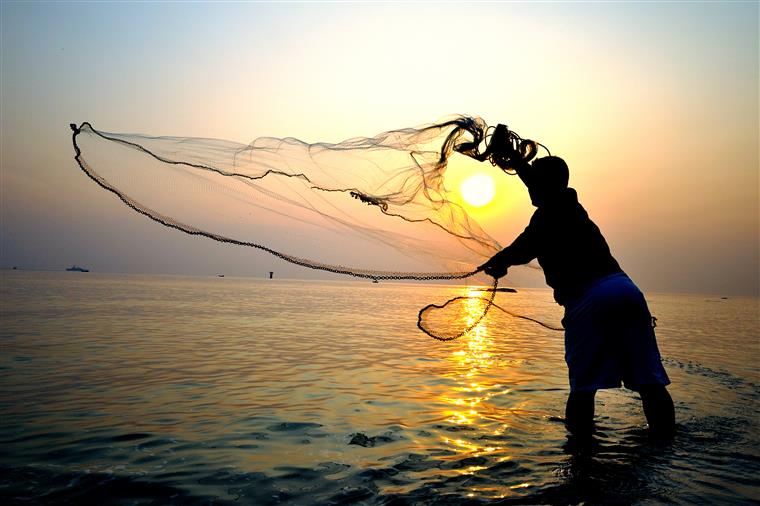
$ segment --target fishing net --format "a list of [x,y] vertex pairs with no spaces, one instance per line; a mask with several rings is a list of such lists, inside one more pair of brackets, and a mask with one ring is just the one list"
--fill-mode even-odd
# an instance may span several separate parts
[[[212,139],[110,133],[97,130],[90,124],[72,125],[76,162],[89,177],[135,211],[167,227],[224,243],[255,248],[302,267],[374,280],[459,280],[478,275],[477,267],[502,248],[468,213],[453,189],[446,186],[445,176],[451,155],[458,153],[481,161],[488,157],[486,142],[493,133],[481,118],[456,116],[434,124],[384,132],[373,137],[352,138],[338,143],[307,143],[294,138],[261,137],[248,144]],[[477,326],[493,303],[495,289],[482,296],[456,298],[440,306],[432,304],[420,310],[418,326],[430,336],[443,340],[455,339]],[[516,150],[525,149],[517,135],[504,129]]]

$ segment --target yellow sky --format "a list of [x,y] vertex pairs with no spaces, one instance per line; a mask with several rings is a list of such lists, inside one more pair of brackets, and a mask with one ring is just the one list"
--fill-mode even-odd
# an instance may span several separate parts
[[[524,137],[536,139],[567,160],[582,203],[600,226],[620,263],[645,289],[738,293],[758,293],[758,5],[752,2],[712,3],[676,3],[298,4],[2,4],[2,263],[52,268],[79,261],[99,270],[203,273],[216,257],[242,275],[268,271],[268,261],[162,233],[98,190],[78,172],[72,160],[67,124],[87,120],[104,130],[221,138],[247,142],[259,136],[293,136],[308,141],[336,141],[429,122],[457,113],[481,116],[490,124],[505,123]],[[471,212],[489,233],[506,245],[525,226],[533,210],[520,181],[480,163],[479,170],[493,170],[497,188],[496,203]],[[455,172],[471,163],[452,159],[452,189]]]

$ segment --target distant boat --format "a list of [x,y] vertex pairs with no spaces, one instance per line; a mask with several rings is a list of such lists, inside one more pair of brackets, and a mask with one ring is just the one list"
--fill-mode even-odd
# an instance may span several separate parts
[[223,274],[218,274],[218,277],[225,277],[225,275]]
[[66,269],[66,271],[75,272],[89,272],[89,269],[84,268],[76,265],[74,265],[71,267]]

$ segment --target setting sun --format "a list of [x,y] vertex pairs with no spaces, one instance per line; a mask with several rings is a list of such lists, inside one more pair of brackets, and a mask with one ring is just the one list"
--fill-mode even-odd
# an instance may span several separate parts
[[490,176],[483,174],[476,174],[464,180],[460,186],[460,191],[463,198],[469,205],[476,207],[481,207],[491,202],[495,194],[495,185],[493,180]]

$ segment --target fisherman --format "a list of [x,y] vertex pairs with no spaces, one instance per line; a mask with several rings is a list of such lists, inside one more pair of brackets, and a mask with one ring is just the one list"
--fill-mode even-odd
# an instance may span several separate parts
[[[578,435],[593,434],[594,398],[598,389],[620,388],[621,383],[640,394],[644,412],[652,433],[668,435],[674,431],[675,421],[673,402],[666,388],[670,381],[662,365],[654,331],[654,322],[642,293],[618,265],[600,231],[580,204],[575,190],[568,187],[569,171],[565,161],[555,156],[540,157],[531,164],[512,156],[509,168],[514,169],[527,187],[533,205],[537,208],[525,230],[509,245],[479,268],[496,279],[506,275],[510,266],[524,264],[536,259],[543,269],[547,284],[554,289],[554,299],[566,309],[562,322],[565,329],[565,357],[569,370],[570,393],[567,400],[565,421],[569,431]],[[501,168],[507,170],[502,159]]]

